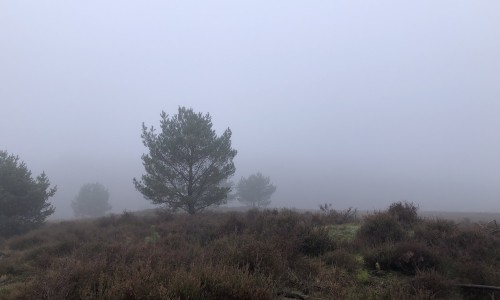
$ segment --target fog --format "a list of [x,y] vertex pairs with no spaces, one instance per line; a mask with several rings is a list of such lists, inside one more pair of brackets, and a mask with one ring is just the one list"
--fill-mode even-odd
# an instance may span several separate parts
[[153,207],[133,187],[132,178],[143,175],[141,154],[146,152],[140,137],[142,122],[158,127],[161,110],[174,115],[179,106],[191,107],[198,112],[210,112],[218,135],[229,126],[233,133],[233,147],[237,149],[235,181],[258,171],[271,178],[278,189],[271,200],[274,207],[316,208],[322,203],[331,203],[338,208],[381,209],[396,201],[404,200],[416,202],[422,210],[465,211],[500,211],[500,1],[246,1],[35,1],[8,0],[0,2],[0,149],[18,155],[36,175],[44,171],[59,190],[51,201],[56,207],[54,218],[72,217],[71,203],[82,184],[98,181],[108,187],[113,213]]

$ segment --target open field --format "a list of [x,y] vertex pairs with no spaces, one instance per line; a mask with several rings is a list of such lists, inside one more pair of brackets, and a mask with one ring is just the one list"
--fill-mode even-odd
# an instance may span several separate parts
[[434,211],[424,211],[419,213],[422,217],[430,219],[433,218],[438,218],[450,220],[458,222],[489,222],[495,220],[500,221],[500,213],[475,212],[456,212]]
[[500,286],[500,238],[494,225],[480,226],[472,222],[459,223],[421,214],[429,219],[417,218],[411,207],[398,206],[387,211],[364,215],[361,219],[352,212],[329,210],[318,212],[301,212],[286,210],[208,212],[192,216],[181,214],[136,214],[128,213],[89,220],[53,222],[27,234],[0,241],[0,299],[490,299],[493,294],[488,290],[464,288],[460,284]]

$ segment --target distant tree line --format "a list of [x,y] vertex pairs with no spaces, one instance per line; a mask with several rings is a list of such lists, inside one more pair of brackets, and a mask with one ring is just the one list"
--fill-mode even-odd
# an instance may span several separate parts
[[[219,137],[213,128],[210,114],[195,113],[191,108],[179,107],[177,114],[170,116],[162,111],[159,132],[153,127],[148,128],[143,122],[141,138],[148,151],[141,156],[145,172],[139,179],[134,178],[133,182],[136,188],[145,198],[158,205],[162,205],[172,210],[182,210],[190,214],[194,214],[208,207],[224,204],[233,199],[252,207],[264,207],[269,205],[271,196],[277,188],[271,183],[269,177],[263,176],[260,172],[241,179],[237,185],[235,193],[231,193],[233,185],[229,179],[235,172],[234,158],[238,152],[231,145],[232,132],[228,127]],[[34,178],[26,165],[18,157],[0,150],[0,236],[7,236],[24,232],[42,225],[47,218],[56,210],[48,201],[56,192],[56,187],[51,187],[45,172]],[[109,202],[109,192],[101,183],[90,183],[82,186],[71,205],[76,217],[100,217],[112,208]]]

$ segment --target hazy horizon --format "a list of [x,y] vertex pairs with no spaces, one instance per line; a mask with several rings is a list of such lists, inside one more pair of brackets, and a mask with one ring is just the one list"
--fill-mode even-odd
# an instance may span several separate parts
[[228,127],[233,131],[232,145],[238,151],[234,181],[260,171],[278,187],[272,198],[272,207],[317,208],[320,203],[331,203],[337,208],[381,209],[396,201],[413,201],[423,210],[500,212],[500,1],[422,1],[411,3],[396,1],[303,1],[210,2],[136,1],[34,2],[9,0],[0,3],[0,149],[19,156],[36,176],[44,170],[59,192],[50,201],[56,206],[55,219],[73,216],[70,205],[82,184],[99,181],[109,189],[113,212],[154,207],[133,187],[132,178],[143,175],[141,155],[146,152],[140,137],[142,123],[158,127],[161,113],[176,114],[178,106],[192,107],[197,112],[210,113],[218,135]]

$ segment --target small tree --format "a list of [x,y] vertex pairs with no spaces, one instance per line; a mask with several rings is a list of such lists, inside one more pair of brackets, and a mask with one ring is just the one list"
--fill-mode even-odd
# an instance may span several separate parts
[[264,207],[268,206],[271,202],[270,197],[271,199],[272,194],[276,191],[276,187],[270,183],[270,177],[264,177],[260,172],[252,175],[247,178],[242,177],[237,186],[237,200],[248,206],[255,207]]
[[71,204],[75,216],[80,217],[99,217],[104,215],[108,211],[112,208],[108,202],[110,196],[108,191],[102,184],[98,183],[90,183],[82,186],[78,194],[75,199]]
[[143,123],[143,132],[141,136],[145,146],[149,149],[149,153],[142,156],[143,163],[146,172],[141,181],[134,178],[134,183],[136,187],[144,196],[155,204],[164,204],[172,210],[182,209],[191,215],[209,206],[226,203],[231,187],[224,183],[235,171],[233,159],[238,152],[231,148],[231,132],[228,127],[219,138],[212,128],[211,118],[209,114],[204,115],[183,107],[179,107],[178,114],[170,117],[163,111],[160,119],[161,133],[156,133],[152,126],[149,130]]
[[0,236],[10,236],[23,233],[29,230],[37,227],[44,223],[45,219],[56,210],[47,200],[56,193],[56,187],[51,188],[49,180],[44,173],[34,178],[24,162],[20,161],[18,156],[10,155],[5,151],[0,151]]

